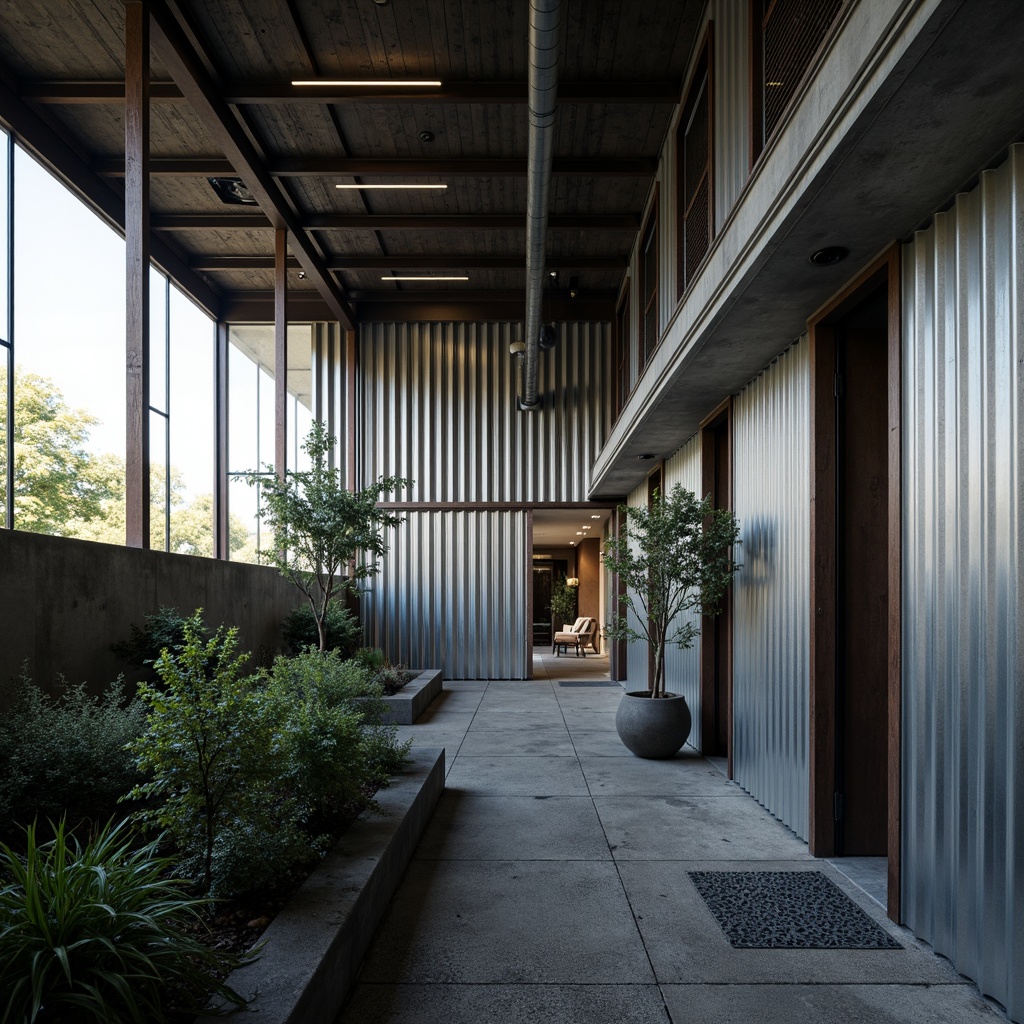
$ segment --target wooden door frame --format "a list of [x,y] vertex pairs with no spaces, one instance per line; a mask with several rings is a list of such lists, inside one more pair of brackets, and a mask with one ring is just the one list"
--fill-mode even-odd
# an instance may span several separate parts
[[[732,510],[734,497],[733,476],[733,399],[730,395],[712,411],[700,424],[701,464],[701,496],[708,495],[716,471],[715,434],[724,423],[727,438],[726,507]],[[700,705],[702,748],[706,737],[714,731],[714,706],[715,684],[714,645],[703,641],[709,630],[714,628],[714,619],[702,615],[700,650]],[[724,617],[726,637],[726,649],[723,653],[725,683],[726,687],[727,777],[733,779],[733,660],[732,656],[733,634],[733,587],[728,587],[720,614]]]
[[836,597],[837,575],[836,470],[837,445],[835,415],[836,323],[871,291],[883,285],[887,290],[888,546],[888,917],[899,923],[901,900],[901,403],[900,250],[896,242],[808,319],[810,350],[810,488],[811,585],[810,590],[810,751],[809,849],[814,856],[835,855],[834,803],[836,695]]

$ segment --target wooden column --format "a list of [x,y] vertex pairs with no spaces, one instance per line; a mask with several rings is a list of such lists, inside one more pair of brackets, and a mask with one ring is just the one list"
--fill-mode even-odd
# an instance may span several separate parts
[[125,161],[126,317],[126,545],[147,548],[150,542],[149,411],[149,263],[149,16],[141,0],[130,0],[126,4]]
[[277,476],[284,480],[287,468],[287,327],[288,323],[287,306],[287,230],[279,227],[275,232],[275,448],[274,466]]
[[355,331],[341,330],[344,341],[346,403],[346,428],[345,447],[347,464],[346,469],[347,488],[354,492],[357,488],[357,441],[356,434],[357,412],[356,408],[357,396],[357,379],[358,366],[357,335]]
[[228,365],[229,325],[221,320],[216,324],[214,395],[215,425],[214,454],[214,556],[223,560],[230,558],[228,482],[229,460],[229,443],[228,430],[229,416]]

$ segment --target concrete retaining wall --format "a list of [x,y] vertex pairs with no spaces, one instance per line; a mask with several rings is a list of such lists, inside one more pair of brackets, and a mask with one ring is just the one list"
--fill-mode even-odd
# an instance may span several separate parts
[[300,592],[271,568],[0,529],[0,682],[6,683],[27,661],[29,674],[43,688],[52,688],[59,673],[72,682],[84,681],[99,692],[123,671],[130,680],[139,676],[108,650],[111,643],[127,638],[132,624],[142,625],[145,616],[162,606],[175,607],[186,614],[202,606],[207,623],[237,625],[241,650],[273,655],[280,645],[279,625],[288,612],[300,603]]

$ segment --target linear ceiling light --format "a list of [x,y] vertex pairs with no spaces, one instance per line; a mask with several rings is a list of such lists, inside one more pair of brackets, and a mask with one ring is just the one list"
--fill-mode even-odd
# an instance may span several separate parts
[[320,79],[318,80],[292,80],[291,85],[298,87],[354,87],[377,88],[432,87],[440,87],[443,83],[439,80],[346,80]]
[[405,183],[391,183],[387,184],[336,184],[334,188],[349,190],[374,190],[397,189],[414,189],[443,190],[448,188],[447,184],[427,184]]
[[382,276],[381,281],[469,281],[469,276],[449,276],[427,275],[395,275],[393,276]]

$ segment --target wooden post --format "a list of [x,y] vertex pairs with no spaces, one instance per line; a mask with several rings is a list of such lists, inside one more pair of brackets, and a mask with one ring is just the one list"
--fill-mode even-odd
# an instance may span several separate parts
[[284,480],[287,467],[287,328],[288,324],[287,305],[287,230],[279,227],[275,232],[275,442],[274,468],[279,479]]
[[216,324],[214,398],[215,419],[214,460],[214,553],[217,558],[228,559],[230,555],[228,484],[229,463],[228,459],[229,447],[228,429],[229,419],[228,363],[229,327],[227,323],[220,321]]
[[128,546],[146,548],[150,542],[149,418],[149,263],[149,15],[143,3],[138,0],[126,2],[125,163],[126,315],[126,542]]

